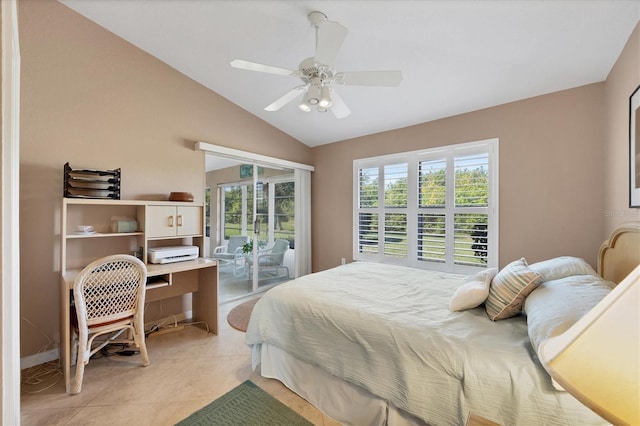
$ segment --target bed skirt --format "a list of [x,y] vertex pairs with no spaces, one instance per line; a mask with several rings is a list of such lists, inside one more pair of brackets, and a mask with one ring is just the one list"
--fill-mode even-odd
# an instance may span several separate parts
[[377,397],[364,389],[335,377],[321,369],[298,359],[276,347],[265,344],[252,346],[252,364],[254,371],[259,364],[261,366],[261,376],[278,380],[291,390],[312,404],[326,415],[345,425],[385,425],[396,426],[425,425],[425,422]]

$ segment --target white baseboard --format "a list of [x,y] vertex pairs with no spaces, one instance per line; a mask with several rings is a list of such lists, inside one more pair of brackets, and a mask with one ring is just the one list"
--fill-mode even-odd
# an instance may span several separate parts
[[20,366],[21,370],[32,367],[52,361],[59,359],[59,349],[55,348],[47,351],[23,357],[20,360]]
[[[54,348],[54,349],[23,357],[20,360],[20,366],[21,370],[59,359],[60,355],[59,348]],[[173,324],[175,317],[175,322],[181,322],[192,318],[192,311],[188,311],[186,312],[169,316],[163,319],[156,320],[145,324],[145,329],[147,329],[164,322],[165,326]]]

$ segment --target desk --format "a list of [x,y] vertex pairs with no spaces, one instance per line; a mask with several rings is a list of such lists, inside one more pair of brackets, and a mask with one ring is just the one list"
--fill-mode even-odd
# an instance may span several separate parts
[[[192,293],[192,308],[194,320],[207,322],[211,333],[218,334],[218,275],[217,262],[210,259],[200,258],[195,260],[158,265],[152,264],[147,265],[147,277],[162,277],[161,284],[153,284],[146,289],[145,302],[151,302],[166,299],[188,293]],[[63,373],[65,381],[66,392],[70,393],[71,377],[71,344],[70,303],[74,282],[81,269],[69,269],[61,276],[60,311],[60,354]]]

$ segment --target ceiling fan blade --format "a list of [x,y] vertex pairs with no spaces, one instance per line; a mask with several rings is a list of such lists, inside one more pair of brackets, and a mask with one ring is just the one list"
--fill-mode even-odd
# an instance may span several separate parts
[[253,71],[262,72],[281,75],[290,76],[296,76],[296,71],[289,69],[256,63],[243,60],[239,59],[235,59],[230,62],[231,67]]
[[390,87],[399,85],[402,80],[402,71],[360,71],[358,72],[344,72],[336,74],[336,82],[340,84],[350,85],[371,86],[386,86]]
[[318,25],[316,31],[316,49],[315,62],[331,67],[333,66],[338,52],[347,34],[348,30],[343,26],[337,22],[325,20]]
[[336,118],[340,119],[350,115],[351,111],[346,105],[343,100],[335,90],[331,90],[331,96],[333,103],[330,109]]
[[301,85],[303,86],[298,86],[294,88],[279,98],[271,104],[264,108],[264,110],[269,111],[277,111],[295,98],[305,90],[307,86]]

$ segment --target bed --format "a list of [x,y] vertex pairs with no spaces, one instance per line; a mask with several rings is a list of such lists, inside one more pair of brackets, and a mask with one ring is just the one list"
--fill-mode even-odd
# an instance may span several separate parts
[[[503,425],[551,424],[598,425],[607,423],[555,384],[537,359],[536,346],[540,340],[565,331],[568,319],[575,321],[602,297],[637,264],[640,251],[640,227],[637,222],[621,226],[600,249],[598,267],[608,271],[604,279],[582,260],[566,256],[530,265],[520,258],[498,271],[487,270],[471,277],[375,263],[357,262],[302,277],[269,290],[254,307],[245,341],[251,348],[253,366],[265,377],[277,379],[328,415],[344,424],[364,425],[385,424],[396,425],[415,424],[464,425],[470,413]],[[588,302],[567,316],[558,310],[569,304],[556,301],[569,290]],[[527,285],[519,290],[499,287],[505,277],[517,270],[519,279],[527,273]],[[504,288],[518,296],[494,307]],[[475,307],[479,294],[490,289],[492,293]],[[460,289],[470,289],[459,304]],[[549,297],[557,298],[549,304]]]

